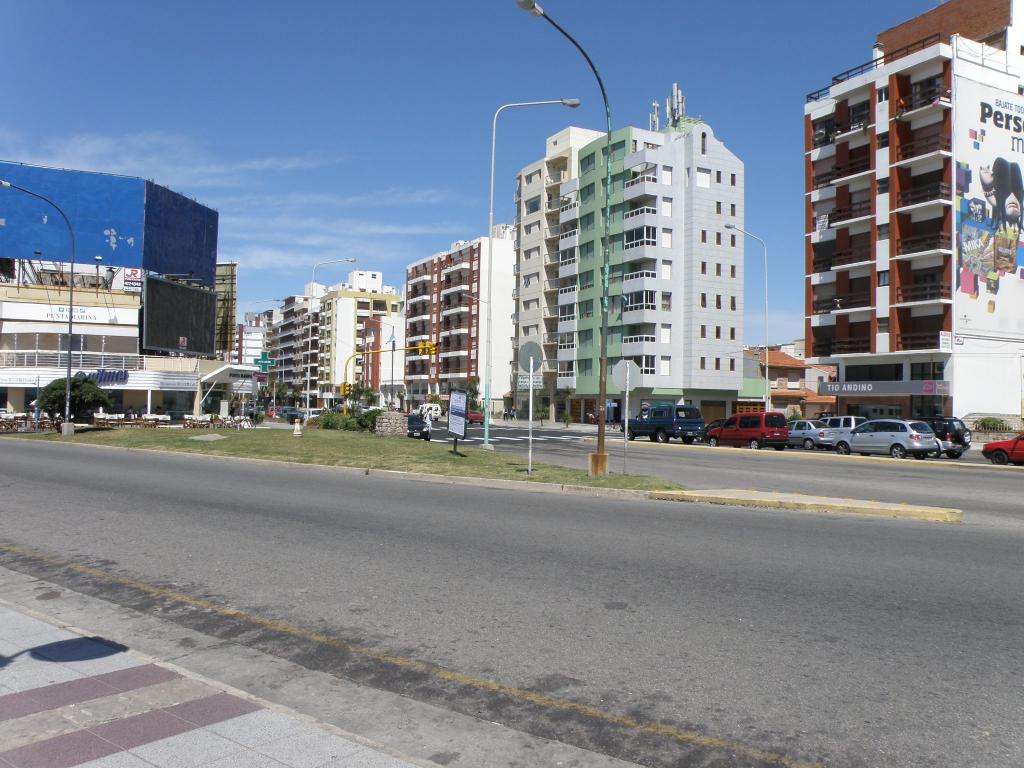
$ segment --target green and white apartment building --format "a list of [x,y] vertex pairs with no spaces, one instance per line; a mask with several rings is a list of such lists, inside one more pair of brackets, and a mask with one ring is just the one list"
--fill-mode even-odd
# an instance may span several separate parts
[[[727,229],[727,223],[743,228],[743,164],[702,120],[684,116],[682,96],[676,90],[668,104],[666,127],[660,128],[656,108],[649,129],[630,127],[612,133],[612,165],[608,352],[609,372],[618,360],[631,359],[640,367],[642,378],[629,400],[634,416],[643,402],[668,401],[697,405],[709,420],[736,412],[743,384],[743,235],[738,229]],[[524,168],[518,176],[516,199],[518,208],[516,346],[533,341],[541,344],[545,358],[541,406],[549,406],[551,418],[563,418],[567,403],[574,421],[597,413],[601,330],[601,281],[606,134],[569,127],[548,139],[544,158]],[[622,393],[608,378],[608,418],[621,419]],[[521,413],[528,393],[518,389],[514,396]]]

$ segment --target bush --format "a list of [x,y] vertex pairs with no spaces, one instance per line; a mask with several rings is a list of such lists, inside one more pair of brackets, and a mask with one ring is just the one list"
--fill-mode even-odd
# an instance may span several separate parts
[[253,419],[254,424],[260,424],[264,422],[265,418],[264,414],[261,412],[255,412]]
[[344,414],[331,411],[325,411],[321,415],[308,420],[307,425],[323,429],[349,431],[373,431],[380,411],[374,410],[357,416]]
[[1009,425],[1001,419],[994,417],[984,417],[977,420],[974,425],[975,429],[983,431],[1000,432],[1006,432],[1010,431]]

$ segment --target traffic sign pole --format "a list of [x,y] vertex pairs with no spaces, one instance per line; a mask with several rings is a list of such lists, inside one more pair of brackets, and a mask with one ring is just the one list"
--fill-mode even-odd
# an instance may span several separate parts
[[533,429],[533,395],[534,389],[533,385],[534,363],[534,358],[531,356],[529,360],[529,377],[530,375],[528,418],[529,416],[528,437],[528,475],[532,475],[532,451]]
[[623,416],[623,473],[627,475],[628,471],[627,457],[628,435],[629,403],[629,368],[627,365],[625,375],[624,402],[625,404]]

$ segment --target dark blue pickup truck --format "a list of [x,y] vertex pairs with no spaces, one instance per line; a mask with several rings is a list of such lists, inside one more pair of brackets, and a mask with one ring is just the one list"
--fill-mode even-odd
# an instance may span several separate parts
[[627,436],[632,441],[638,436],[649,436],[651,441],[664,443],[673,438],[681,439],[685,444],[691,444],[696,440],[703,439],[705,432],[705,424],[701,412],[696,407],[681,405],[653,405],[636,418],[629,420]]

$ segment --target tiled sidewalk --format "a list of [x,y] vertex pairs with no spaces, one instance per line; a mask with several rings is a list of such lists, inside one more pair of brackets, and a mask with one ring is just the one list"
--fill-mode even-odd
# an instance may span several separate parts
[[188,765],[220,768],[408,768],[412,765],[240,696],[149,661],[108,640],[84,637],[0,605],[0,768],[183,768]]

